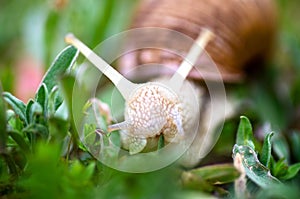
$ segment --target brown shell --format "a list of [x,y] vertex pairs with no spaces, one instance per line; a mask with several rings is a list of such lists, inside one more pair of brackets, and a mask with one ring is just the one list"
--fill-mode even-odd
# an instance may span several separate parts
[[[276,14],[274,4],[272,0],[142,0],[137,8],[132,24],[131,28],[152,27],[157,27],[166,28],[178,31],[194,39],[198,36],[202,28],[208,28],[216,35],[215,39],[206,47],[208,53],[217,66],[221,74],[224,81],[231,82],[242,80],[247,66],[257,60],[265,60],[269,55],[273,40],[276,27]],[[182,60],[158,49],[140,49],[121,58],[120,66],[120,70],[124,75],[134,66],[150,63],[160,63],[165,64],[172,63],[177,68]],[[201,73],[202,77],[195,71],[191,72],[190,77],[198,79],[203,78],[214,80],[216,76],[208,70],[202,69]],[[152,35],[151,42],[159,42],[161,36],[157,35]],[[139,74],[137,71],[128,76],[145,76],[145,74]],[[201,65],[201,59],[196,63]],[[253,64],[249,67],[256,67]]]

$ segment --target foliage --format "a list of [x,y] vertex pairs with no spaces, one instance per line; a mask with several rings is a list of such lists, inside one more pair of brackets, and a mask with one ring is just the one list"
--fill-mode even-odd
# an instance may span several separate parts
[[[271,138],[274,133],[272,132],[268,133],[265,138],[263,144],[262,148],[259,153],[255,151],[253,131],[250,122],[246,117],[242,116],[239,126],[237,134],[236,144],[233,149],[233,153],[234,161],[236,168],[243,174],[244,172],[245,176],[241,175],[244,179],[239,179],[237,183],[246,182],[247,181],[246,176],[259,187],[261,187],[263,190],[259,192],[260,196],[270,197],[263,192],[266,190],[273,190],[275,186],[285,193],[290,190],[295,194],[299,193],[297,189],[293,189],[287,188],[287,186],[283,184],[282,185],[283,181],[294,178],[297,174],[300,169],[300,164],[298,163],[292,165],[288,165],[285,163],[283,163],[283,159],[275,161],[271,153]],[[280,197],[283,193],[282,192],[275,194],[276,193],[270,194],[274,197]],[[244,198],[248,197],[246,193],[250,193],[246,190],[244,190]],[[241,183],[236,186],[236,189],[241,187]],[[271,166],[270,161],[273,161]],[[250,194],[255,195],[254,192]]]
[[[0,117],[2,123],[7,125],[1,128],[1,174],[0,193],[9,197],[32,198],[92,198],[100,196],[104,198],[115,198],[119,197],[132,198],[177,198],[180,194],[180,198],[188,198],[194,195],[206,197],[212,194],[222,197],[233,197],[235,189],[236,196],[264,196],[268,197],[280,194],[261,191],[271,189],[275,187],[283,191],[292,191],[288,194],[297,194],[297,189],[287,186],[284,182],[291,183],[290,179],[294,179],[300,169],[300,163],[290,165],[283,159],[276,160],[272,153],[272,136],[276,133],[272,132],[266,135],[262,143],[255,139],[252,126],[248,118],[243,116],[241,118],[236,138],[236,144],[233,149],[234,164],[217,164],[204,166],[184,171],[175,165],[158,171],[142,174],[129,174],[111,169],[97,161],[86,151],[85,147],[81,145],[72,116],[72,88],[75,82],[71,68],[78,55],[77,50],[72,47],[67,47],[56,58],[43,79],[34,99],[25,104],[10,93],[4,92],[0,99],[1,112]],[[86,127],[86,131],[95,131],[95,127]],[[163,140],[161,136],[159,147],[163,147]],[[245,184],[245,188],[240,190],[241,182]],[[285,151],[286,144],[278,149]],[[299,147],[297,140],[295,138],[295,147]],[[234,182],[240,186],[233,188]],[[255,192],[250,190],[257,187]],[[165,181],[171,182],[166,185]],[[298,134],[293,135],[297,138]]]
[[[280,29],[278,36],[278,46],[274,58],[266,69],[242,85],[228,86],[228,90],[245,102],[242,109],[236,114],[248,116],[230,118],[226,121],[220,138],[210,154],[195,168],[189,169],[173,165],[158,171],[140,174],[123,173],[107,167],[95,159],[80,142],[74,121],[72,109],[73,102],[72,89],[75,81],[73,64],[77,59],[77,50],[72,47],[65,48],[50,65],[50,61],[63,45],[63,37],[66,32],[72,31],[93,47],[109,35],[121,30],[130,14],[130,10],[135,1],[88,1],[75,0],[65,8],[63,5],[44,7],[46,1],[37,0],[30,2],[13,1],[1,2],[0,22],[2,29],[0,33],[0,49],[1,55],[0,76],[4,90],[0,85],[0,197],[7,198],[201,198],[296,198],[300,195],[299,191],[300,177],[300,135],[299,131],[300,85],[300,55],[299,26],[294,23],[299,17],[297,1],[278,0]],[[12,81],[15,75],[12,67],[14,59],[18,57],[21,51],[26,51],[41,59],[48,69],[34,97],[25,104],[11,93],[2,91],[13,90]],[[94,133],[96,126],[85,126],[87,132]],[[158,148],[164,147],[164,139],[161,135]],[[31,19],[37,19],[34,27],[29,23]],[[84,12],[78,12],[79,6]],[[16,23],[4,23],[9,20]],[[102,128],[106,128],[104,120]],[[27,34],[34,31],[34,35]],[[35,42],[34,38],[41,38]]]

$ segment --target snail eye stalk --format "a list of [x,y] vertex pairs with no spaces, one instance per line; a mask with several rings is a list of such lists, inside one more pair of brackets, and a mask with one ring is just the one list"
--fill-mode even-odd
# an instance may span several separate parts
[[172,77],[169,82],[169,85],[175,92],[179,90],[183,83],[183,82],[186,78],[192,69],[200,55],[202,54],[207,44],[214,38],[214,34],[209,30],[208,29],[204,29],[200,34],[193,45],[190,49],[186,57],[181,64],[174,75]]
[[83,43],[72,34],[71,33],[65,36],[65,42],[74,46],[95,66],[107,77],[110,79],[120,92],[125,99],[128,99],[129,96],[134,89],[138,87],[138,85],[133,83],[128,80],[111,66],[105,61],[95,53]]

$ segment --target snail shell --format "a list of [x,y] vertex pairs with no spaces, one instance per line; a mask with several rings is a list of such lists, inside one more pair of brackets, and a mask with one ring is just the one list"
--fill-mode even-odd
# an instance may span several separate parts
[[[206,50],[216,64],[221,74],[223,81],[228,82],[242,81],[247,67],[256,67],[251,64],[257,61],[264,61],[269,57],[276,26],[276,15],[274,4],[272,0],[226,0],[226,3],[222,0],[142,0],[137,8],[131,27],[131,28],[154,27],[166,28],[180,32],[194,39],[195,39],[203,27],[209,29],[217,36],[215,38],[206,49]],[[182,59],[158,49],[141,49],[134,52],[129,53],[122,58],[119,65],[121,72],[131,78],[138,76],[146,76],[146,74],[140,74],[137,70],[130,74],[126,74],[135,66],[150,63],[158,63],[171,66],[176,68],[182,61]],[[190,73],[189,77],[195,79],[217,80],[215,72],[201,67],[201,76],[194,70]],[[166,36],[157,34],[147,38],[153,42],[162,42],[161,38]],[[203,62],[200,57],[195,65],[201,65]],[[162,74],[153,74],[153,76],[159,76]],[[179,42],[177,46],[184,45]],[[171,41],[176,44],[177,41]],[[134,39],[130,43],[134,43]],[[190,45],[185,49],[187,50]]]

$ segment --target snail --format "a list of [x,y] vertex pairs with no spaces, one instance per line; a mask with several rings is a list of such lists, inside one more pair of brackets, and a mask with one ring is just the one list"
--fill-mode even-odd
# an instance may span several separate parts
[[[110,131],[121,130],[121,137],[123,148],[128,149],[130,154],[135,154],[143,151],[154,139],[156,143],[158,135],[163,135],[167,143],[179,142],[191,135],[190,128],[197,131],[195,139],[190,149],[186,152],[181,161],[183,165],[190,167],[196,165],[199,161],[210,149],[213,142],[212,128],[225,118],[233,114],[236,105],[234,101],[224,99],[222,91],[217,91],[215,97],[215,106],[206,101],[207,90],[194,82],[206,80],[211,81],[237,82],[243,80],[245,76],[246,67],[255,60],[266,60],[269,55],[275,31],[275,9],[271,0],[228,0],[224,6],[221,0],[202,1],[198,0],[160,0],[143,0],[138,8],[131,27],[138,28],[157,27],[177,31],[196,41],[191,47],[192,42],[185,42],[172,37],[166,31],[150,32],[150,34],[144,34],[142,38],[134,37],[127,39],[126,44],[132,49],[137,49],[122,56],[118,62],[120,73],[110,66],[80,41],[72,35],[66,36],[66,42],[73,45],[113,82],[126,101],[125,112],[125,121],[109,126]],[[161,64],[174,69],[172,70],[163,70],[162,68],[150,69],[146,72],[142,70],[145,65],[150,63]],[[154,44],[153,48],[139,49],[135,47],[136,43]],[[150,82],[139,84],[133,83],[127,79],[150,79]],[[159,48],[167,46],[183,56]],[[213,60],[217,67],[216,71],[208,61]],[[198,99],[194,101],[190,100],[192,95],[196,95]],[[198,116],[200,112],[204,112],[200,122]],[[218,114],[218,109],[226,111],[222,114]],[[207,55],[201,52],[205,48]],[[209,122],[214,117],[213,125]],[[173,72],[177,72],[170,78]]]
[[185,82],[186,78],[193,66],[193,64],[197,59],[207,44],[213,38],[213,33],[206,29],[204,29],[190,50],[187,57],[187,61],[183,61],[181,65],[171,79],[163,83],[161,82],[150,82],[138,84],[130,82],[102,59],[72,34],[66,35],[66,42],[74,46],[92,63],[105,75],[110,79],[120,92],[126,101],[125,116],[125,121],[108,126],[109,131],[121,130],[121,137],[124,149],[128,149],[130,154],[135,154],[140,152],[146,147],[148,138],[154,138],[161,134],[163,135],[166,142],[179,142],[186,134],[191,126],[189,123],[198,114],[196,109],[193,114],[187,114],[183,109],[191,105],[192,101],[191,98],[185,100],[182,96],[187,96],[179,93],[183,86],[190,94],[189,87]]
[[[203,86],[203,81],[222,82],[229,84],[243,82],[248,76],[250,72],[260,70],[260,66],[269,59],[276,32],[276,8],[273,0],[228,0],[225,2],[221,0],[141,0],[136,8],[130,28],[146,28],[153,27],[177,31],[195,40],[201,29],[206,28],[212,31],[215,35],[213,40],[207,45],[206,50],[207,54],[198,57],[193,68],[187,77],[187,81],[192,82],[196,85],[199,96],[199,108],[201,115],[199,126],[199,130],[191,147],[186,153],[181,161],[184,166],[193,167],[209,152],[215,142],[212,137],[216,136],[214,132],[219,124],[235,113],[239,106],[240,101],[231,96],[230,92],[226,92],[227,100],[222,98],[222,91],[214,91],[216,100],[213,107],[210,103],[212,99],[208,97],[209,93]],[[191,44],[187,42],[175,39],[164,33],[156,30],[155,33],[145,34],[143,38],[137,38],[148,44],[155,44],[158,48],[143,48],[134,50],[121,57],[118,63],[119,71],[131,80],[150,80],[154,77],[156,81],[167,76],[172,75],[172,70],[166,70],[148,67],[146,70],[145,66],[153,63],[163,65],[176,70],[186,55]],[[138,45],[135,37],[131,37],[127,41],[126,45],[133,49]],[[168,45],[168,51],[160,48]],[[174,51],[179,51],[182,56],[178,56]],[[211,61],[212,59],[215,65],[212,66]],[[210,118],[214,118],[212,123]]]

